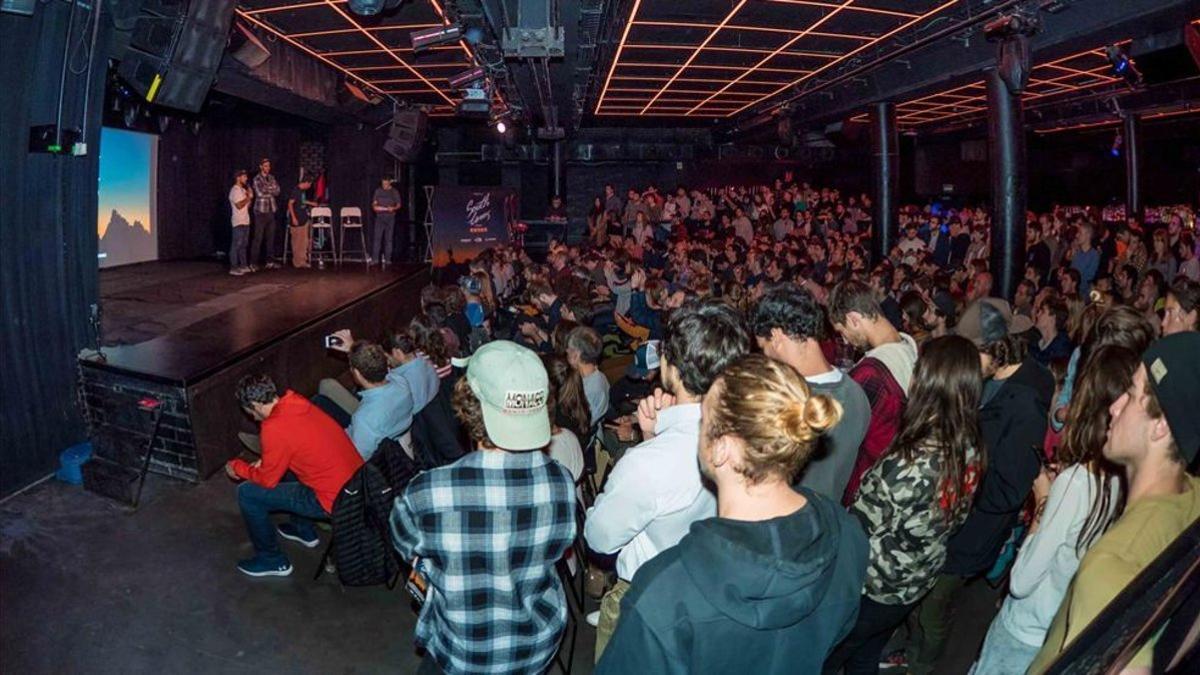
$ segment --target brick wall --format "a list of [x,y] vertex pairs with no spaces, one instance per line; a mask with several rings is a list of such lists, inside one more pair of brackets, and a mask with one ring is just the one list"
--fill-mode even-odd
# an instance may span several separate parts
[[186,393],[183,388],[134,378],[91,365],[81,364],[80,382],[82,399],[95,454],[123,465],[140,468],[153,421],[153,413],[140,410],[137,402],[148,397],[158,399],[162,405],[162,421],[152,452],[150,471],[190,481],[198,481],[197,456]]

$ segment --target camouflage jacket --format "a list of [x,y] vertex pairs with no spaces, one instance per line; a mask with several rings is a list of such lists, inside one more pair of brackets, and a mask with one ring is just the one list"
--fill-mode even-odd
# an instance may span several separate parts
[[940,455],[929,448],[910,461],[890,451],[866,473],[851,510],[859,519],[867,533],[869,545],[869,563],[863,593],[876,602],[893,605],[914,603],[932,588],[946,558],[946,543],[952,533],[961,526],[969,512],[978,477],[977,454],[972,450],[967,453],[968,465],[966,480],[967,494],[955,498],[942,484]]

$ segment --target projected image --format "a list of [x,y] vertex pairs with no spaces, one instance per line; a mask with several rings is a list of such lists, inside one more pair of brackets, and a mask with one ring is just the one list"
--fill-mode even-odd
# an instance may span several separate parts
[[97,227],[99,240],[98,255],[101,268],[157,259],[157,233],[155,209],[157,148],[158,138],[152,135],[111,128],[102,128],[99,168],[99,201]]

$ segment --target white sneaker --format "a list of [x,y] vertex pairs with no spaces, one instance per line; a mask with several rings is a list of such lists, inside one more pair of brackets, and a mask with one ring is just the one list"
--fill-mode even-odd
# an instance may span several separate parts
[[240,268],[229,269],[229,274],[233,276],[242,276],[245,272]]
[[590,612],[586,617],[586,620],[589,625],[593,627],[598,627],[598,624],[600,616],[600,610]]

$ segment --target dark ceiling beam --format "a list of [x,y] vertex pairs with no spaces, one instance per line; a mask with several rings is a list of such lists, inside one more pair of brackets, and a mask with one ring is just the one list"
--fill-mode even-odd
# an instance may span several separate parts
[[1118,95],[1080,97],[1042,106],[1027,108],[1025,112],[1025,123],[1035,130],[1099,119],[1119,120],[1119,112],[1147,113],[1200,102],[1200,76],[1175,82],[1167,83],[1136,91],[1127,91]]
[[[996,45],[986,41],[979,31],[964,40],[948,38],[898,59],[887,59],[869,72],[818,92],[798,97],[791,104],[793,117],[803,124],[820,124],[860,112],[871,103],[888,100],[898,102],[979,79],[983,70],[996,63]],[[1116,41],[1180,27],[1195,17],[1198,6],[1197,0],[1081,0],[1056,13],[1041,12],[1042,29],[1031,41],[1035,62],[1049,60]],[[795,95],[795,91],[782,94],[774,101],[749,109],[730,126],[741,132],[749,121],[759,119],[778,102]]]

